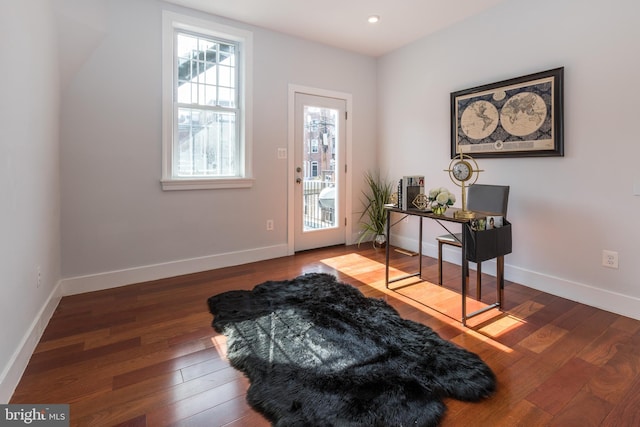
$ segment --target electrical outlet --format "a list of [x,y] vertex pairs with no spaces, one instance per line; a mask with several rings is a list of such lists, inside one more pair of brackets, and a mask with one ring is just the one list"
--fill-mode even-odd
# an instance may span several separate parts
[[606,267],[611,268],[617,269],[618,267],[618,252],[607,250],[603,250],[602,253],[602,265]]
[[37,288],[40,288],[41,286],[42,280],[41,267],[39,266],[37,266]]
[[266,230],[269,231],[273,231],[274,229],[274,220],[270,219],[266,221]]

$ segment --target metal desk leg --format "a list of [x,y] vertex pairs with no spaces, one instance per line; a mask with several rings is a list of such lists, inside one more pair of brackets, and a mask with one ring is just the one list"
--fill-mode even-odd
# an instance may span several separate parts
[[[461,266],[461,271],[462,275],[461,282],[462,306],[462,322],[463,326],[466,326],[467,315],[466,306],[467,277],[469,273],[469,266],[468,262],[466,258],[466,234],[463,229],[461,243],[461,255],[462,259]],[[466,224],[462,224],[463,227],[467,226]]]
[[391,230],[391,211],[387,210],[387,226],[386,224],[387,232],[387,243],[385,246],[385,259],[384,266],[385,264],[384,273],[384,286],[389,290],[389,246],[391,246],[391,237],[389,234]]
[[385,271],[385,285],[388,290],[389,287],[389,269],[390,247],[390,240],[391,218],[391,211],[387,210],[386,233],[386,238]]
[[423,264],[422,256],[423,246],[423,217],[419,217],[419,249],[418,253],[419,259],[419,276],[417,276],[421,279],[422,278]]
[[498,289],[498,301],[500,309],[504,311],[504,256],[498,256],[496,260],[497,269],[496,274],[496,278]]

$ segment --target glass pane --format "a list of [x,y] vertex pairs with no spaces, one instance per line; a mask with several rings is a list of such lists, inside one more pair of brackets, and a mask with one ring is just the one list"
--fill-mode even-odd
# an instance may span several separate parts
[[199,50],[202,51],[202,55],[201,59],[206,62],[215,63],[217,62],[217,54],[218,44],[213,41],[205,39],[199,39]]
[[335,170],[338,140],[337,138],[338,110],[309,106],[304,106],[304,113],[303,148],[302,146],[304,170],[303,207],[303,214],[304,232],[337,227],[337,202],[339,198],[337,192],[336,174]]
[[218,92],[218,105],[222,107],[226,107],[233,108],[235,107],[235,90],[227,88],[219,87]]
[[177,101],[180,103],[191,103],[192,97],[192,84],[189,82],[183,82],[182,84],[178,86],[177,91]]
[[219,63],[222,65],[226,65],[234,68],[236,64],[235,59],[236,59],[235,52],[235,46],[231,45],[220,45],[220,53],[219,51],[220,56]]
[[177,37],[177,53],[178,57],[185,58],[192,58],[192,52],[197,49],[197,38],[181,33],[179,33]]
[[216,105],[217,101],[217,87],[213,85],[207,85],[203,87],[204,91],[203,97],[202,98],[204,102],[203,103],[203,104],[211,106]]
[[199,176],[209,177],[236,176],[238,156],[235,114],[184,108],[179,108],[178,129],[178,141],[176,167],[177,175],[181,177]]
[[234,87],[233,70],[233,68],[220,65],[219,68],[219,83],[221,86],[230,87]]

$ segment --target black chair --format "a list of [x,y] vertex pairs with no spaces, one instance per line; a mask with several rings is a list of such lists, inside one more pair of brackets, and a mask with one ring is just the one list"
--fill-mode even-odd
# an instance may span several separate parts
[[[479,212],[486,212],[501,215],[506,219],[508,203],[509,190],[509,186],[475,184],[468,187],[467,192],[467,210]],[[461,233],[438,236],[436,239],[438,242],[438,258],[439,284],[442,285],[442,257],[443,245],[450,245],[460,247],[462,238]],[[481,299],[481,263],[477,263],[476,276],[476,299]]]

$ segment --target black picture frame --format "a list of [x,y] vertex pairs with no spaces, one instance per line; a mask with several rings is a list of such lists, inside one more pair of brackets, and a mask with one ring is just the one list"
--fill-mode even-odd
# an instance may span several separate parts
[[461,151],[476,158],[564,156],[563,117],[563,99],[564,67],[553,69],[451,93],[451,159],[459,155]]

